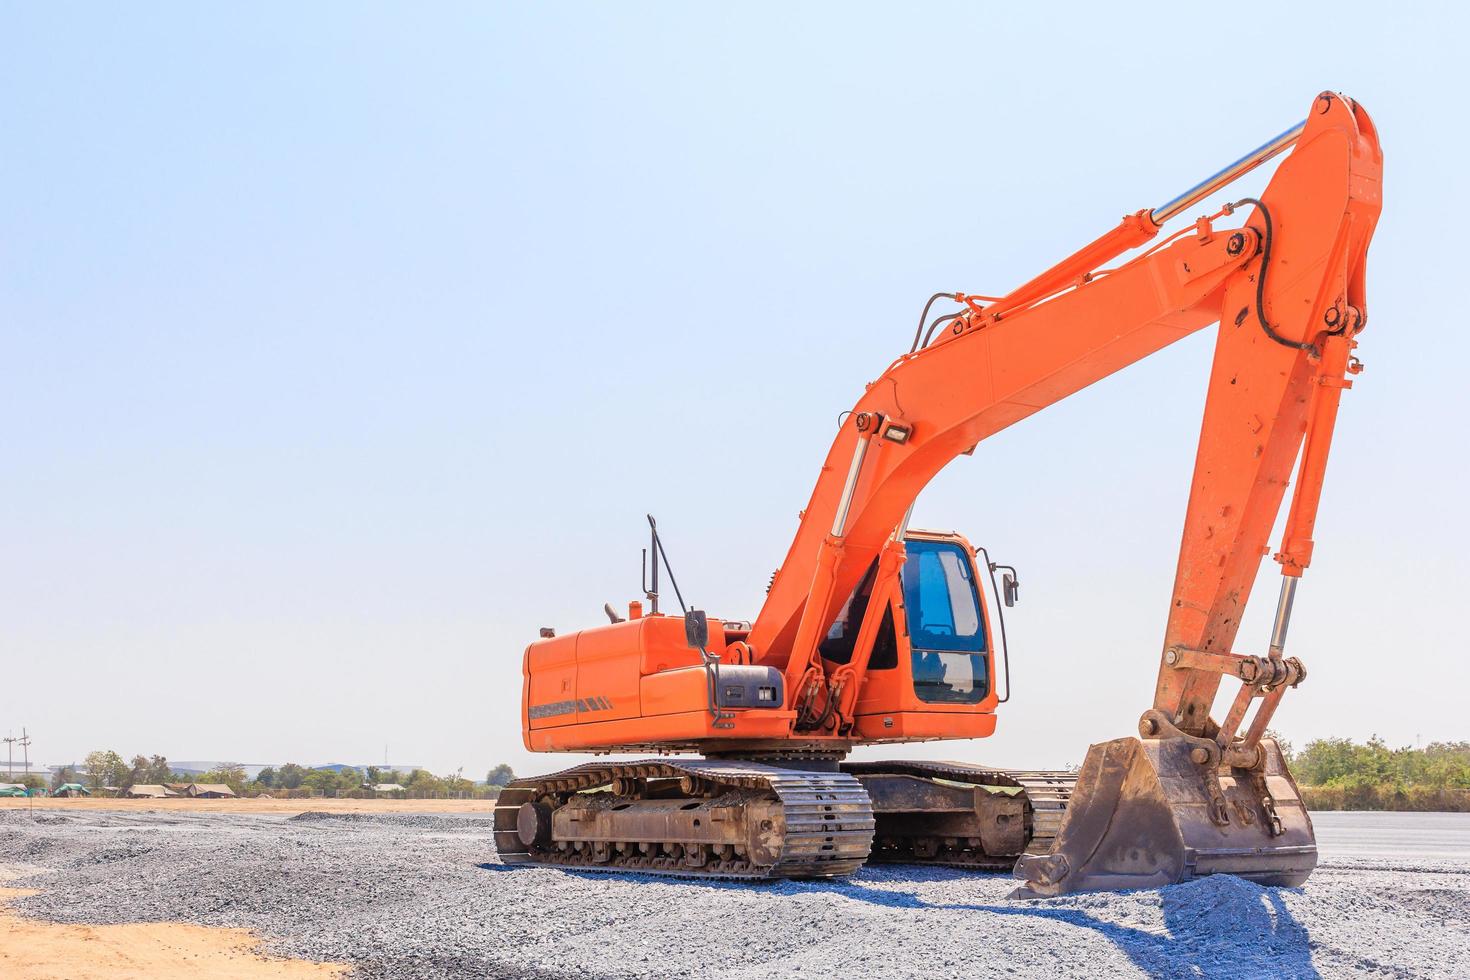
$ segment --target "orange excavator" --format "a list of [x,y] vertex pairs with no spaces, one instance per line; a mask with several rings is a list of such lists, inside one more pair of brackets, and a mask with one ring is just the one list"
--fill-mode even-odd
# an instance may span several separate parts
[[[1167,203],[1126,216],[1119,226],[1005,295],[935,294],[909,352],[897,357],[844,416],[785,558],[753,623],[718,619],[685,605],[653,519],[642,600],[604,609],[611,623],[560,636],[546,627],[524,653],[523,734],[528,749],[553,752],[657,754],[655,759],[598,762],[512,783],[495,806],[495,841],[504,862],[735,879],[847,875],[873,859],[1015,871],[1018,897],[1050,896],[1076,890],[1156,886],[1223,871],[1268,884],[1299,885],[1318,861],[1312,824],[1279,746],[1265,733],[1286,690],[1302,683],[1306,668],[1284,652],[1296,587],[1312,556],[1314,524],[1340,398],[1362,366],[1353,353],[1366,322],[1365,258],[1381,205],[1381,153],[1373,122],[1354,100],[1324,92],[1303,121]],[[1133,736],[1091,746],[1079,773],[1025,772],[961,763],[843,761],[853,746],[989,736],[1010,686],[1003,612],[1019,595],[1017,574],[959,535],[909,529],[914,498],[943,467],[1002,429],[1213,323],[1219,328],[1154,698]],[[1284,577],[1265,655],[1237,652],[1236,633],[1295,468],[1295,483],[1276,560]],[[1163,224],[1288,149],[1260,198],[1241,198],[1157,241]],[[1210,716],[1223,679],[1240,683],[1221,721]],[[682,616],[660,611],[660,568],[672,584]],[[954,309],[927,319],[940,300]]]

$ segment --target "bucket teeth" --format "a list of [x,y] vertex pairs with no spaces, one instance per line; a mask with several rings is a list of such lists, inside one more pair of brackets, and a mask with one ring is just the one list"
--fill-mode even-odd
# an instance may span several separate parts
[[1152,739],[1125,738],[1090,746],[1052,851],[1022,857],[1014,873],[1022,882],[1011,898],[1041,898],[1079,891],[1157,887],[1215,873],[1235,874],[1261,884],[1293,886],[1302,884],[1318,863],[1312,823],[1278,746],[1270,739],[1261,740],[1263,764],[1257,771],[1198,765],[1190,759],[1194,741],[1180,737]]

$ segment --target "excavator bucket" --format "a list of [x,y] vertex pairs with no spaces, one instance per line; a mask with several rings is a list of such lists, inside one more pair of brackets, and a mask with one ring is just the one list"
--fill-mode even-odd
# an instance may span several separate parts
[[1011,894],[1012,898],[1044,898],[1077,891],[1152,888],[1218,873],[1234,874],[1262,884],[1292,886],[1303,883],[1318,862],[1312,823],[1278,745],[1271,739],[1261,739],[1262,765],[1253,771],[1197,764],[1199,741],[1173,736],[1161,738],[1122,738],[1090,747],[1055,843],[1049,853],[1023,856],[1014,873],[1024,883]]

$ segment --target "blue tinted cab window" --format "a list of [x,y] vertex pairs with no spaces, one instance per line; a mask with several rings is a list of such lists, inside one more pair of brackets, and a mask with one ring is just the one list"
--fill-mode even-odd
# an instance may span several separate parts
[[988,693],[988,678],[986,633],[969,558],[957,543],[911,540],[906,542],[906,557],[902,579],[916,693],[919,699],[933,703],[977,703]]

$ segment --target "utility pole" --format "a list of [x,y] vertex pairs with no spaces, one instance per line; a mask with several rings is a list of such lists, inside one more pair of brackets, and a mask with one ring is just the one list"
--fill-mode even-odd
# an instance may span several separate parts
[[[23,749],[24,766],[26,777],[29,777],[29,767],[28,748],[31,742],[27,729],[23,727],[23,733],[20,743]],[[28,804],[28,810],[34,820],[34,798],[32,786],[27,785],[25,791]]]
[[7,781],[13,780],[13,752],[14,744],[19,740],[13,737],[13,732],[4,737],[4,741],[7,745],[8,760],[7,761]]

